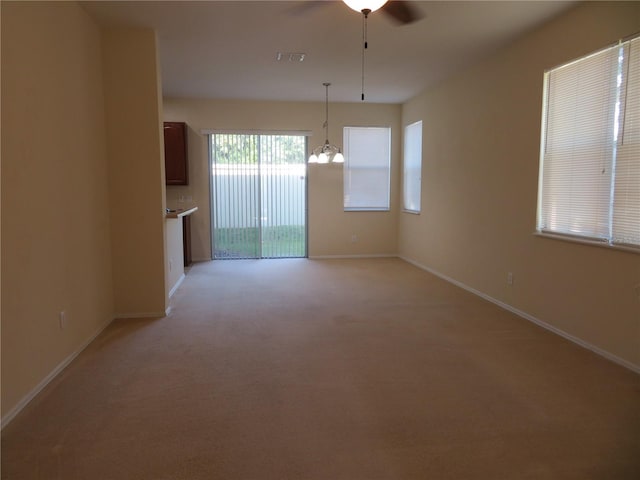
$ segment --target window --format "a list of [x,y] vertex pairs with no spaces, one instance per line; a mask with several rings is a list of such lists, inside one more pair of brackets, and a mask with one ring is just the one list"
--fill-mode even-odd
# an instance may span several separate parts
[[345,156],[344,179],[344,211],[385,211],[390,209],[390,135],[391,129],[387,127],[344,127],[344,142]]
[[640,247],[640,37],[608,48],[551,70],[545,74],[545,102],[543,108],[543,121],[537,228],[539,232],[581,237],[611,245]]
[[408,212],[419,213],[421,208],[421,177],[422,155],[422,121],[419,121],[405,127],[404,136],[403,184],[403,209]]

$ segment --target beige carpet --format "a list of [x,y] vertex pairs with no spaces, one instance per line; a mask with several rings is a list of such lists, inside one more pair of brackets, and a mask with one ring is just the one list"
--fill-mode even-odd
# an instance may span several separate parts
[[164,319],[116,321],[2,432],[2,479],[161,479],[347,479],[600,479],[640,479],[640,377],[398,259],[350,260],[293,260],[223,261],[195,265],[172,300],[172,314]]

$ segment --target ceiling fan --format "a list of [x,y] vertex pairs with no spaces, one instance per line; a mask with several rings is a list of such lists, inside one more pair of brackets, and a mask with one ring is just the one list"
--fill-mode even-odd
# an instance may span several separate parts
[[[373,12],[379,10],[388,16],[397,23],[403,25],[414,23],[424,17],[421,11],[410,4],[413,2],[398,0],[342,0],[345,5],[354,10],[362,14],[362,30],[363,34],[362,43],[362,50],[361,101],[365,101],[365,52],[368,48],[367,33],[367,20],[369,15]],[[327,0],[323,1],[314,0],[305,2],[300,9],[296,9],[300,14],[304,9],[314,8],[323,4],[327,5]]]
[[[393,0],[341,0],[349,7],[358,12],[367,11],[367,15],[374,11],[379,10],[396,24],[403,25],[414,23],[424,17],[423,13],[417,8],[413,6],[411,1]],[[303,14],[313,9],[327,4],[327,0],[308,0],[290,10],[296,15]]]
[[354,10],[363,13],[365,16],[379,9],[382,12],[395,22],[403,25],[415,22],[424,17],[418,9],[411,5],[411,1],[394,0],[390,1],[384,0],[342,0],[345,4]]
[[362,30],[363,34],[362,55],[362,75],[361,80],[362,84],[361,101],[365,101],[365,52],[368,48],[367,33],[367,21],[369,14],[379,9],[388,15],[398,23],[404,24],[413,23],[422,17],[419,11],[410,6],[408,1],[366,0],[342,0],[347,6],[356,11],[362,13]]

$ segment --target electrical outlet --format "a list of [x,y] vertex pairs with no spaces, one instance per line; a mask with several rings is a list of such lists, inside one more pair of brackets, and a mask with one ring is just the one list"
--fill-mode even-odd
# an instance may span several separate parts
[[61,311],[60,313],[59,311],[59,328],[62,330],[66,328],[67,324],[67,318],[66,313],[65,311]]
[[172,260],[169,260],[169,271],[172,272],[173,264]]
[[354,234],[351,237],[351,243],[355,243],[358,242],[358,236]]
[[511,284],[512,286],[514,281],[513,277],[513,273],[512,272],[508,272],[507,277],[507,284],[511,286]]

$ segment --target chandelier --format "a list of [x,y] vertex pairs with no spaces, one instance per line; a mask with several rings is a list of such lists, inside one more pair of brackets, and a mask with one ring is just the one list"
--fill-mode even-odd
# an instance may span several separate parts
[[324,144],[315,148],[308,160],[308,163],[320,163],[322,164],[331,162],[336,163],[344,163],[344,157],[340,150],[340,148],[329,143],[328,136],[328,89],[331,84],[329,83],[322,83],[326,90],[326,95],[325,108],[326,118],[323,125],[325,129],[325,137],[326,139]]

